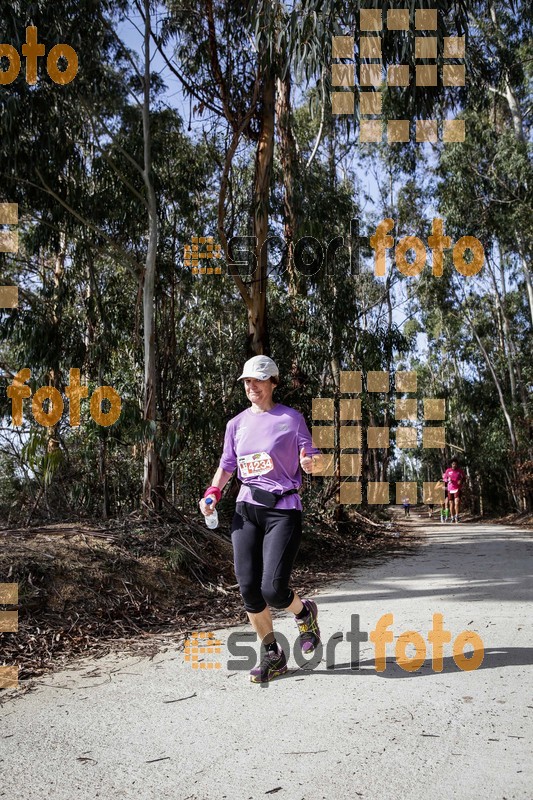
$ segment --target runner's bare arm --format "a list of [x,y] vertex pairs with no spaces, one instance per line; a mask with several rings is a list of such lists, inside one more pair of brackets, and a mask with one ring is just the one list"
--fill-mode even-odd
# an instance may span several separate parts
[[216,472],[210,484],[217,487],[222,491],[223,489],[230,479],[233,473],[225,470],[219,467]]

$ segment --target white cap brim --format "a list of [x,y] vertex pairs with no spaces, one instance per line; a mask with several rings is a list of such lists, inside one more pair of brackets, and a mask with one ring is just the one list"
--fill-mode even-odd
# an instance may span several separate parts
[[238,379],[239,380],[246,378],[251,378],[259,380],[267,380],[270,376],[265,373],[257,373],[251,374],[247,373],[243,373]]

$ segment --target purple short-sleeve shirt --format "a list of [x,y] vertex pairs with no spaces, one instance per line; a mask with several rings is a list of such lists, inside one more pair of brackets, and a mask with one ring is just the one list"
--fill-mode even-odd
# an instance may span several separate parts
[[[305,446],[306,454],[311,455],[321,453],[312,444],[311,435],[302,414],[294,409],[277,403],[271,410],[256,414],[249,408],[234,417],[227,423],[223,451],[219,466],[227,472],[232,472],[238,467],[238,476],[242,483],[237,500],[259,505],[251,497],[249,484],[279,494],[287,490],[300,487],[302,480],[299,462],[300,449]],[[276,509],[302,509],[301,501],[298,494],[292,494],[279,500],[276,505]]]

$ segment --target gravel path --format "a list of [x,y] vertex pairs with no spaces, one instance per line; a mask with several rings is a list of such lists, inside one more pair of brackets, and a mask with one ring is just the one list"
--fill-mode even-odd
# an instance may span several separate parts
[[[235,669],[226,645],[229,635],[250,630],[246,627],[214,632],[223,643],[221,655],[206,654],[203,664],[220,660],[221,668],[192,669],[182,651],[170,650],[150,659],[119,655],[80,662],[76,667],[36,680],[37,689],[8,699],[0,708],[0,796],[14,800],[113,800],[117,798],[189,800],[253,800],[275,796],[281,800],[334,800],[352,798],[371,800],[450,799],[531,800],[533,794],[531,743],[533,649],[527,635],[531,628],[531,570],[533,543],[528,531],[496,525],[439,525],[414,517],[410,523],[428,536],[419,553],[354,570],[351,580],[326,585],[316,597],[322,634],[331,654],[311,669],[299,668],[292,651],[289,674],[264,687],[249,683],[247,669]],[[434,672],[428,635],[434,614],[440,614],[453,642],[464,629],[476,632],[484,647],[484,659],[476,670],[461,670],[452,656],[452,644],[444,644],[442,672]],[[370,633],[384,614],[393,614],[394,643],[387,645],[386,671],[376,672],[373,641],[362,641],[356,670],[356,646],[345,639],[358,614],[361,632]],[[415,630],[423,639],[427,657],[417,671],[407,672],[396,663],[395,645],[398,635]],[[275,626],[294,645],[296,627],[293,618],[280,615]],[[481,655],[479,640],[474,640],[474,659]],[[334,668],[326,668],[331,661],[335,636]],[[414,647],[407,646],[406,658],[414,656]]]

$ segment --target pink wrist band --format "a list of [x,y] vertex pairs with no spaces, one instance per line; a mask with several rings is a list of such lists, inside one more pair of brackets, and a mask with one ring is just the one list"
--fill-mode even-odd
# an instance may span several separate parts
[[209,486],[206,490],[203,496],[205,498],[209,496],[210,495],[214,495],[216,498],[216,500],[217,504],[220,500],[222,494],[220,489],[219,488],[214,486]]

